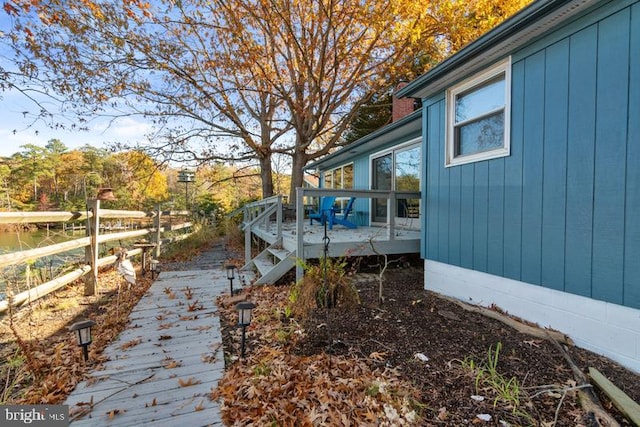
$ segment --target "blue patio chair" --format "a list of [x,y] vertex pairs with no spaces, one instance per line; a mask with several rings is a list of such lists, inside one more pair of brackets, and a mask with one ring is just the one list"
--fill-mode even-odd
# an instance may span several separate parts
[[333,207],[335,203],[336,197],[322,197],[321,199],[319,211],[317,212],[311,211],[308,215],[310,219],[310,224],[313,225],[313,221],[314,219],[318,221],[323,225],[327,219],[331,216],[333,211]]
[[353,208],[355,197],[351,197],[348,202],[345,208],[338,214],[335,209],[332,209],[330,214],[328,218],[329,224],[329,229],[333,229],[332,228],[334,224],[339,224],[351,229],[357,228],[357,225],[353,223],[347,219]]

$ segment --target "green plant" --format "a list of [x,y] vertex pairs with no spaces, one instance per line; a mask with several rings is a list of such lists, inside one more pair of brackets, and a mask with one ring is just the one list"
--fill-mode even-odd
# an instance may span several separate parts
[[465,358],[461,364],[467,368],[475,374],[475,383],[476,393],[480,394],[480,390],[490,390],[495,396],[493,403],[494,407],[500,402],[511,409],[514,415],[523,416],[529,420],[532,418],[527,413],[521,410],[521,400],[523,392],[516,377],[506,377],[498,371],[499,355],[502,348],[501,342],[498,342],[495,347],[490,346],[487,352],[486,361],[483,363],[476,363],[472,358]]
[[365,391],[365,393],[367,396],[374,397],[378,395],[380,391],[380,387],[379,384],[375,383],[372,383]]
[[339,306],[348,308],[357,306],[360,302],[358,292],[346,270],[347,262],[343,259],[321,258],[318,264],[308,264],[298,261],[305,271],[304,278],[293,286],[289,299],[292,314],[304,318],[315,308],[331,308]]
[[285,318],[291,318],[293,314],[293,309],[290,307],[292,306],[287,305],[284,309],[284,314]]
[[260,364],[255,365],[252,369],[254,376],[266,376],[270,375],[272,369],[263,362],[258,363]]
[[0,405],[6,405],[11,397],[12,393],[15,389],[16,385],[20,383],[24,378],[27,375],[24,356],[23,356],[18,348],[15,352],[12,357],[8,357],[6,361],[2,366],[1,377],[3,381],[3,388],[0,394]]
[[289,329],[278,329],[275,333],[275,337],[277,341],[283,343],[288,342],[293,332]]

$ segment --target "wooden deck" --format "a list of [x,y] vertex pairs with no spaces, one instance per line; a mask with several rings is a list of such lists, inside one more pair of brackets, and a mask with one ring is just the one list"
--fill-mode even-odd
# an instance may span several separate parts
[[[376,252],[388,254],[420,253],[420,230],[405,228],[396,228],[390,240],[388,227],[366,227],[362,226],[355,229],[349,229],[339,225],[335,225],[332,230],[326,230],[329,241],[328,255],[333,258],[347,255],[358,256],[374,255]],[[304,259],[320,258],[323,253],[324,226],[318,224],[310,225],[307,221],[304,226]],[[297,247],[296,222],[287,222],[282,224],[282,248],[291,251],[295,251]],[[272,223],[268,226],[264,225],[253,229],[253,233],[269,244],[274,244],[278,239],[276,223]]]
[[[215,300],[218,295],[228,290],[229,283],[225,271],[219,270],[163,272],[131,313],[129,327],[104,351],[110,360],[104,364],[103,369],[92,373],[89,379],[79,384],[64,404],[70,405],[71,426],[152,426],[157,427],[190,426],[221,426],[220,404],[209,399],[209,394],[223,376],[224,364],[220,326]],[[190,289],[192,296],[188,299],[186,287]]]
[[[245,236],[245,263],[241,270],[253,270],[259,273],[257,284],[274,283],[282,277],[292,268],[296,268],[296,280],[301,280],[304,274],[303,264],[297,261],[322,258],[326,247],[328,257],[357,256],[365,256],[383,254],[407,254],[420,252],[421,236],[419,229],[421,221],[419,212],[411,217],[398,218],[396,210],[399,200],[421,198],[420,192],[402,192],[374,190],[315,189],[297,188],[296,205],[285,208],[279,195],[247,204],[229,215],[234,216],[242,212],[243,216],[241,227]],[[304,200],[309,197],[316,199],[320,197],[335,197],[348,198],[350,202],[358,199],[387,199],[386,224],[379,226],[366,226],[360,225],[355,228],[349,228],[336,224],[331,231],[320,225],[311,225],[306,215]],[[353,215],[342,219],[350,222],[346,225],[353,227],[357,224],[369,223],[364,210],[352,212],[346,211],[343,215]],[[257,256],[252,244],[258,240],[266,242],[268,246],[258,245]],[[282,221],[288,215],[295,213],[295,222]]]

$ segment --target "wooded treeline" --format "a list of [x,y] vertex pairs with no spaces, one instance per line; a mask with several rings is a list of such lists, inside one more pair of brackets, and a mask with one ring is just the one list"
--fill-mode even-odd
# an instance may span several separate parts
[[114,152],[87,145],[78,149],[69,150],[61,140],[52,139],[43,147],[30,144],[22,145],[22,150],[6,158],[0,158],[0,210],[7,211],[59,210],[70,211],[85,209],[87,199],[96,197],[99,188],[111,188],[118,200],[106,202],[111,209],[150,210],[158,203],[162,203],[168,208],[198,210],[208,214],[214,211],[227,212],[246,202],[260,198],[258,170],[252,168],[244,170],[220,164],[200,167],[195,171],[195,181],[187,184],[178,181],[178,175],[181,169],[159,164],[143,152],[134,150]]

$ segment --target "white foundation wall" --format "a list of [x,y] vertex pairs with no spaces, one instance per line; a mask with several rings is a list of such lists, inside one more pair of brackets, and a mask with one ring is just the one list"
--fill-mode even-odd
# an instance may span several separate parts
[[487,307],[494,305],[508,313],[539,325],[557,330],[569,336],[578,346],[607,357],[640,374],[640,310],[630,308],[529,284],[522,282],[425,259],[425,289],[456,298],[467,303]]

